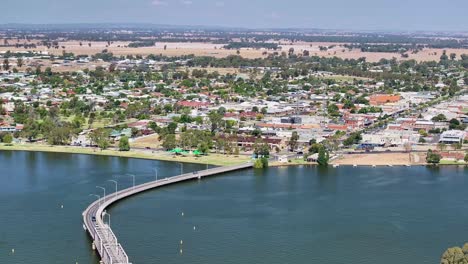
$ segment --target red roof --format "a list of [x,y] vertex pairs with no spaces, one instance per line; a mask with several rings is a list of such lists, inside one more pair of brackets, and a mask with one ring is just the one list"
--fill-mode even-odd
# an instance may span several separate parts
[[181,101],[177,103],[178,105],[186,107],[195,108],[205,107],[210,105],[211,104],[207,102],[203,102],[185,101]]
[[345,131],[348,130],[348,126],[346,125],[330,124],[328,124],[327,127],[328,129],[337,130]]

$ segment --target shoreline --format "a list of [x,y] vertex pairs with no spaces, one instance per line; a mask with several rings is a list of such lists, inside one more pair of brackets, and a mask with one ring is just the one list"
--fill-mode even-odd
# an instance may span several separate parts
[[24,144],[16,144],[10,145],[0,144],[0,151],[20,151],[37,152],[56,153],[79,154],[87,155],[106,156],[114,157],[133,158],[151,160],[167,161],[187,163],[212,165],[215,166],[229,166],[242,164],[247,162],[251,159],[246,156],[228,156],[217,154],[210,154],[206,156],[197,157],[193,156],[177,156],[167,153],[155,153],[138,150],[123,151],[113,150],[101,150],[98,148],[90,148],[71,146],[60,146]]
[[[120,151],[111,149],[101,150],[98,148],[94,148],[71,146],[57,146],[33,144],[14,144],[12,145],[0,144],[0,151],[20,151],[37,152],[56,153],[77,154],[116,157],[163,161],[188,163],[199,164],[203,164],[215,166],[227,166],[238,165],[250,161],[250,157],[245,155],[233,156],[227,156],[220,154],[210,154],[206,156],[194,157],[196,156],[176,156],[168,153],[158,152],[152,152],[141,150]],[[392,162],[385,164],[381,162],[363,162],[361,161],[341,163],[336,160],[329,163],[328,167],[334,168],[343,166],[362,167],[394,167],[403,166],[407,167],[418,166],[457,166],[468,166],[468,163],[451,162],[443,161],[438,164],[429,164],[424,162],[414,163],[398,163]],[[281,163],[274,161],[269,164],[269,167],[313,166],[318,166],[317,162],[295,162]]]

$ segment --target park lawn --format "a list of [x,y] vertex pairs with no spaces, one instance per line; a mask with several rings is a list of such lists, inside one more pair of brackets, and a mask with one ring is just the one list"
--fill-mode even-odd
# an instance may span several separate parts
[[466,163],[462,161],[459,162],[450,160],[441,160],[439,164],[442,165],[467,165],[468,163]]
[[270,162],[269,166],[274,167],[288,166],[305,165],[313,165],[317,163],[308,162],[303,159],[292,159],[287,163],[281,163],[276,161]]
[[97,148],[87,148],[72,146],[54,146],[39,144],[30,144],[26,143],[24,144],[14,144],[9,146],[4,144],[0,144],[0,151],[5,150],[30,151],[43,152],[68,153],[75,154],[83,154],[94,155],[111,156],[133,158],[156,160],[171,161],[190,163],[205,164],[220,166],[224,166],[237,165],[248,162],[251,158],[248,156],[228,156],[220,154],[212,154],[205,156],[198,157],[192,156],[176,156],[169,153],[163,152],[152,153],[148,151],[140,151],[132,150],[128,151],[106,150],[101,150]]
[[135,139],[131,142],[131,146],[137,148],[144,148],[148,147],[153,148],[159,148],[161,143],[159,140],[159,135],[157,134],[147,135],[149,136],[140,137]]

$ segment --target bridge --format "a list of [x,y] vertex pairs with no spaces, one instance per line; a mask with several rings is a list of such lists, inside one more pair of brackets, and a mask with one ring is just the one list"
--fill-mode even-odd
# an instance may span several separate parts
[[127,197],[143,192],[163,186],[193,179],[199,179],[205,177],[252,167],[252,163],[250,163],[234,166],[219,167],[195,172],[187,173],[171,177],[149,182],[112,193],[97,200],[90,205],[83,213],[83,228],[86,229],[93,240],[92,248],[97,250],[101,258],[101,263],[106,264],[130,264],[128,256],[120,243],[108,224],[104,223],[105,209],[114,203]]

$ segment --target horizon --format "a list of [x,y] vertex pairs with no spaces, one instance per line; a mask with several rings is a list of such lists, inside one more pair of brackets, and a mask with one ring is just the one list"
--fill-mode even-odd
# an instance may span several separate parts
[[468,29],[464,30],[457,30],[453,29],[443,30],[415,29],[411,30],[391,29],[385,29],[333,28],[303,27],[251,27],[229,26],[204,25],[170,24],[150,23],[128,22],[102,22],[98,23],[88,22],[84,22],[80,23],[0,23],[0,28],[19,29],[26,28],[30,29],[36,27],[45,27],[59,29],[63,29],[76,27],[80,27],[83,29],[91,29],[96,27],[104,29],[114,28],[117,29],[121,28],[138,29],[170,29],[203,30],[222,30],[245,31],[283,31],[287,32],[300,31],[317,31],[321,33],[344,33],[348,32],[355,33],[377,33],[392,34],[415,33],[446,33],[453,34],[457,33],[468,34]]
[[[19,1],[3,3],[4,10],[21,10],[21,12],[8,12],[0,17],[0,24],[5,25],[12,24],[39,25],[82,24],[137,24],[168,25],[182,27],[205,27],[255,29],[310,29],[364,31],[387,31],[410,32],[420,31],[439,32],[447,31],[454,32],[468,32],[468,22],[465,18],[464,10],[468,10],[468,2],[461,0],[453,0],[450,5],[441,5],[435,0],[424,1],[418,0],[408,3],[401,0],[376,3],[369,0],[361,0],[350,3],[344,0],[332,0],[325,3],[316,1],[294,0],[288,3],[280,2],[270,2],[263,0],[252,2],[241,0],[234,3],[226,1],[212,0],[187,0],[183,1],[173,0],[103,0],[98,2],[89,0],[77,1],[37,0],[17,0]],[[448,12],[451,16],[444,16]]]

